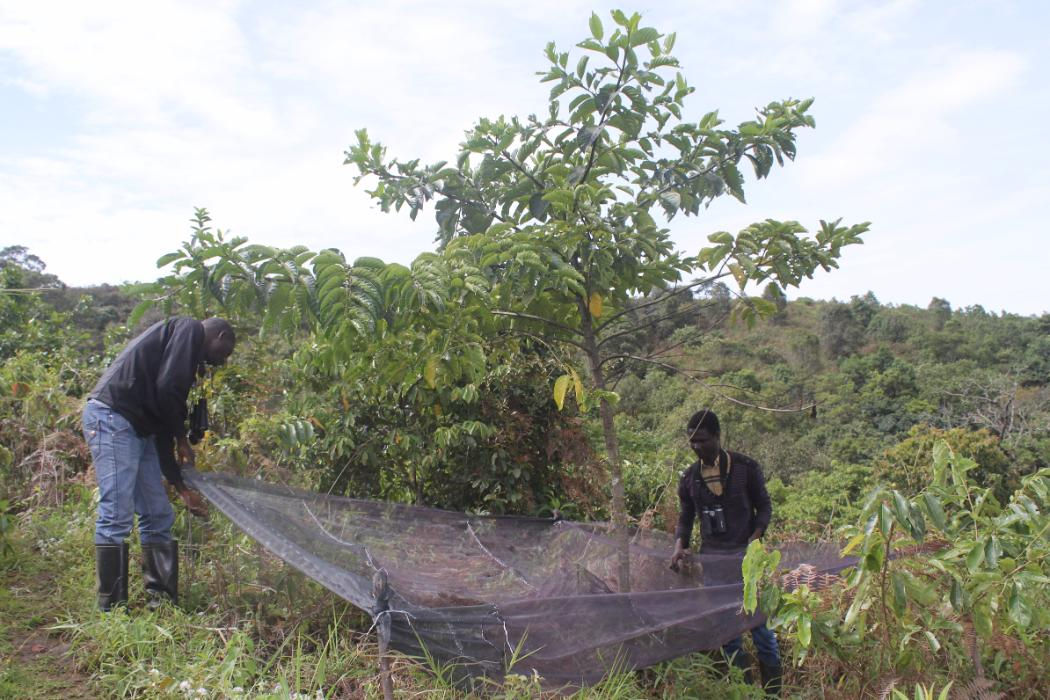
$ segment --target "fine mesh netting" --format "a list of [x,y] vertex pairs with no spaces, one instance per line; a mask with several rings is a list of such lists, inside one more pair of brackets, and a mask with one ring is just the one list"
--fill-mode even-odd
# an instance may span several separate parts
[[[761,617],[742,615],[741,553],[692,555],[692,564],[678,574],[667,568],[674,541],[669,533],[632,529],[629,550],[631,585],[629,594],[618,591],[617,542],[606,524],[520,517],[474,516],[423,507],[329,496],[222,474],[189,472],[186,479],[237,525],[279,557],[356,606],[373,614],[393,648],[418,656],[424,649],[440,663],[455,662],[460,673],[500,677],[515,657],[514,673],[538,673],[550,684],[593,683],[611,669],[639,668],[695,651],[716,649],[755,625]],[[855,561],[841,558],[835,545],[794,544],[782,547],[782,565],[793,581],[820,582]],[[381,568],[389,580],[389,602],[373,595],[373,578]]]

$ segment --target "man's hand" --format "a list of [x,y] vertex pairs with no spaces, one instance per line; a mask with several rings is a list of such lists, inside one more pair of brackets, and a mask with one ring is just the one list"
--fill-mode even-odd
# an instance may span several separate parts
[[748,540],[749,544],[754,541],[759,539],[763,536],[764,532],[760,529],[756,529],[751,535]]
[[184,435],[177,438],[176,454],[177,460],[180,466],[195,467],[195,455],[193,449],[188,440]]
[[689,554],[687,550],[682,547],[680,541],[676,542],[675,550],[670,561],[670,565],[669,568],[676,573],[680,571],[681,562],[685,561]]
[[209,511],[206,503],[200,493],[195,490],[191,489],[183,484],[176,488],[180,498],[192,515],[199,517],[207,517]]

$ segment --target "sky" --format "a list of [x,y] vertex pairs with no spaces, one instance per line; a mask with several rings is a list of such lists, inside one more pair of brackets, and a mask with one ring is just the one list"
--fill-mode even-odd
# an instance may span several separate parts
[[587,19],[596,10],[610,28],[609,9],[641,12],[644,24],[678,35],[674,52],[695,90],[683,116],[691,121],[716,108],[729,125],[750,119],[756,108],[776,99],[813,97],[817,128],[800,134],[798,159],[764,180],[748,184],[746,205],[724,197],[698,217],[676,217],[670,228],[680,250],[695,254],[716,230],[736,231],[763,218],[798,220],[814,231],[821,218],[873,223],[864,245],[846,248],[838,270],[819,274],[788,295],[841,300],[871,291],[884,303],[926,306],[935,295],[953,304],[1028,315],[1050,312],[1050,141],[1046,129],[1050,101],[1050,2],[995,0],[849,2],[833,0],[640,1],[636,4],[552,0],[457,2],[251,2],[246,0],[95,2],[0,0],[0,246],[24,245],[68,285],[152,280],[159,275],[155,260],[189,239],[193,207],[207,207],[217,227],[259,244],[341,249],[349,259],[367,255],[405,264],[434,244],[433,211],[417,218],[379,212],[342,158],[360,127],[402,159],[451,160],[464,132],[479,118],[544,112],[549,86],[537,82],[548,40],[566,50],[589,35]]

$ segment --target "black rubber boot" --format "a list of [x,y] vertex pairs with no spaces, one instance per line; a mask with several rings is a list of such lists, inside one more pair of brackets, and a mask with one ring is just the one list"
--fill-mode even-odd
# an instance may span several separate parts
[[129,547],[126,542],[119,544],[95,544],[98,590],[98,606],[101,611],[108,611],[118,605],[126,606],[128,598],[128,575]]
[[178,571],[178,543],[175,539],[167,542],[142,544],[143,563],[142,567],[147,599],[147,607],[154,610],[166,601],[177,605]]
[[782,690],[782,677],[783,673],[781,665],[771,666],[760,661],[759,664],[761,680],[767,696],[772,697],[780,697]]

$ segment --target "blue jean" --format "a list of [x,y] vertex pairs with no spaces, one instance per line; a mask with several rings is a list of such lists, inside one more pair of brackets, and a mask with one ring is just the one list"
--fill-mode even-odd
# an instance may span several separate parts
[[[768,666],[780,666],[781,662],[778,643],[775,635],[764,623],[750,630],[756,650],[756,654],[760,662]],[[723,652],[729,659],[742,650],[742,637],[738,637],[725,644],[722,648]]]
[[128,538],[132,530],[134,515],[138,515],[140,541],[145,544],[171,541],[171,530],[175,515],[164,486],[153,436],[140,437],[125,418],[102,402],[90,399],[84,409],[82,416],[83,432],[91,452],[100,496],[95,534],[95,544],[119,544]]

